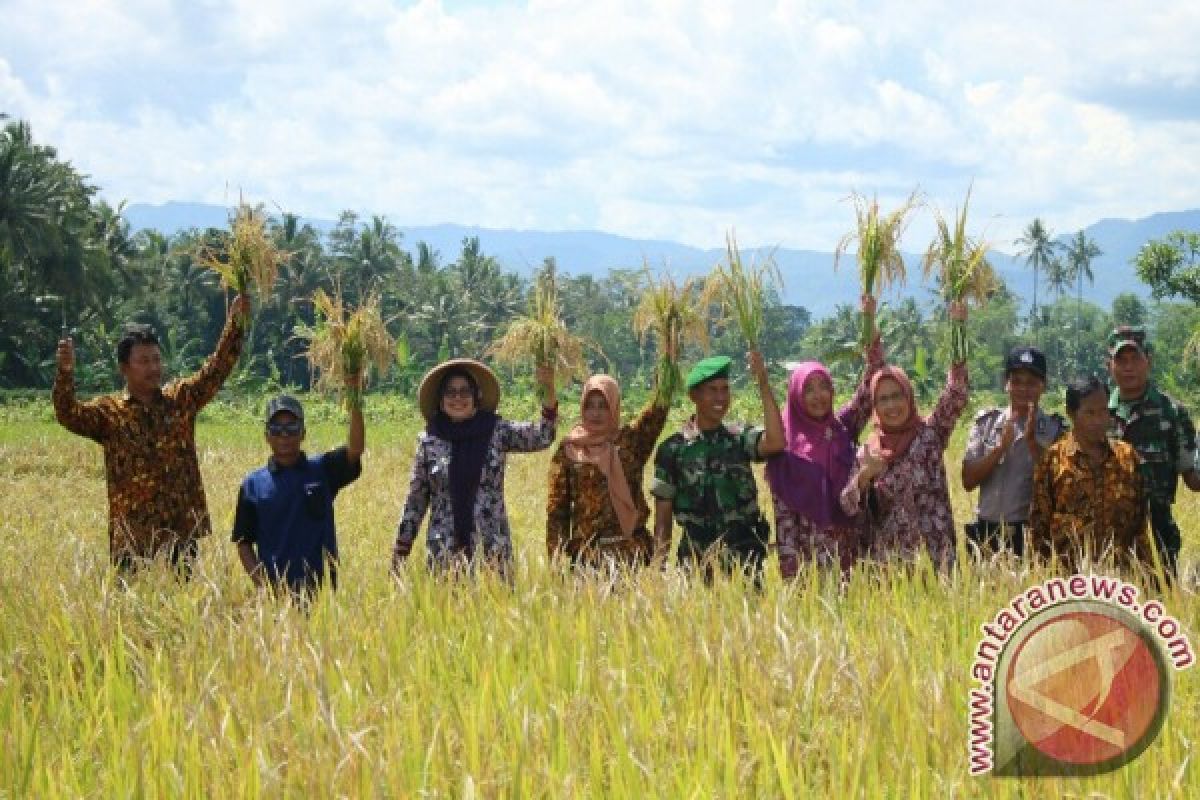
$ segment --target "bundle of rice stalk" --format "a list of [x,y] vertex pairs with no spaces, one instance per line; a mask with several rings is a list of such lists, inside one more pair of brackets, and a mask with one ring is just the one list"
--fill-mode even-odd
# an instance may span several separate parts
[[[973,301],[978,306],[984,305],[998,284],[996,273],[987,258],[987,242],[966,235],[967,216],[971,192],[969,188],[961,210],[957,210],[952,227],[940,212],[936,213],[937,232],[923,259],[923,270],[926,276],[935,275],[940,285],[946,303]],[[968,357],[968,342],[964,323],[952,319],[950,332],[951,363],[963,363]]]
[[305,354],[317,375],[316,388],[323,391],[342,391],[346,408],[361,408],[362,394],[367,385],[369,366],[373,364],[380,377],[385,375],[395,354],[395,343],[388,333],[380,312],[381,299],[378,293],[370,294],[356,310],[348,311],[339,292],[332,296],[319,287],[312,298],[316,318],[314,325],[298,328],[297,335],[308,340],[309,345]]
[[[915,189],[900,207],[886,215],[881,216],[877,199],[873,197],[870,201],[856,192],[852,194],[856,217],[856,229],[844,235],[835,249],[835,269],[851,243],[857,243],[856,258],[858,264],[862,294],[875,297],[892,285],[904,285],[906,274],[904,260],[899,248],[899,241],[909,220],[910,212],[921,203]],[[862,334],[862,346],[869,346],[875,323],[873,316],[864,314]]]
[[202,246],[197,255],[200,264],[218,274],[223,285],[237,293],[249,293],[252,283],[261,299],[269,295],[277,278],[280,263],[287,256],[277,248],[266,231],[266,217],[261,208],[253,208],[245,203],[239,203],[230,220],[230,231],[218,247]]
[[765,323],[765,310],[768,287],[782,288],[782,279],[772,256],[768,256],[760,263],[752,263],[748,268],[744,263],[736,242],[735,234],[731,231],[726,235],[727,255],[726,262],[718,263],[709,277],[706,287],[706,293],[717,300],[721,309],[723,324],[727,326],[731,321],[736,324],[750,350],[758,351]]
[[706,353],[709,346],[708,326],[709,310],[712,303],[711,290],[696,278],[688,278],[681,287],[669,274],[661,274],[657,280],[651,277],[632,318],[633,328],[644,343],[652,334],[656,342],[658,353],[656,372],[655,403],[659,408],[669,406],[675,395],[683,388],[683,378],[679,363],[684,347],[691,345],[700,346]]
[[568,330],[560,315],[557,282],[552,271],[539,276],[531,297],[528,313],[517,317],[510,323],[503,335],[488,348],[487,353],[501,363],[512,365],[528,363],[531,359],[536,367],[551,366],[560,374],[584,380],[589,374],[584,352],[590,349],[604,355],[597,345],[573,334]]

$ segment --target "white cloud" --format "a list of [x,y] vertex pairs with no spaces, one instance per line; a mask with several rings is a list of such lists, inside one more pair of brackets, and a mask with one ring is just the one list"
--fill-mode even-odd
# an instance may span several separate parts
[[[451,221],[500,227],[588,228],[716,246],[725,227],[736,224],[743,240],[828,249],[849,224],[852,212],[841,200],[854,188],[895,200],[916,184],[947,208],[975,181],[974,209],[1001,240],[1038,214],[1063,230],[1105,217],[1200,205],[1200,122],[1194,109],[1160,108],[1200,88],[1200,60],[1192,45],[1200,31],[1200,6],[1177,1],[1145,14],[1119,2],[959,4],[917,0],[904,4],[830,3],[784,0],[635,2],[538,0],[489,4],[211,0],[195,5],[149,0],[67,2],[48,0],[0,10],[0,109],[30,119],[38,139],[54,144],[116,199],[230,201],[238,191],[306,214],[331,216],[344,207],[386,213],[400,225]],[[1145,114],[1135,104],[1153,93],[1160,107]]]

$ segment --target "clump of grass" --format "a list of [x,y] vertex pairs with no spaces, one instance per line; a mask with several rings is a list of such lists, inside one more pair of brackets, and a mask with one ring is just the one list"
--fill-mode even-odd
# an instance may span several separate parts
[[266,216],[261,207],[252,207],[243,202],[239,204],[231,216],[229,233],[223,236],[219,246],[202,246],[198,254],[199,263],[219,275],[223,286],[240,294],[248,294],[254,287],[261,299],[269,295],[277,278],[280,264],[286,255],[277,248],[266,230]]
[[[857,244],[856,254],[862,293],[874,297],[894,285],[903,285],[906,278],[905,264],[899,246],[899,241],[909,221],[911,212],[921,203],[915,189],[900,207],[885,215],[881,215],[877,199],[873,196],[869,202],[866,197],[855,192],[851,197],[855,207],[856,229],[843,236],[836,247],[834,264],[835,270],[851,243]],[[863,347],[870,345],[875,323],[873,316],[864,313],[862,335]]]
[[323,391],[342,391],[346,408],[361,408],[362,394],[367,384],[371,364],[381,377],[385,375],[396,353],[394,341],[388,332],[380,312],[381,299],[378,293],[369,294],[356,310],[349,311],[339,292],[332,296],[319,287],[312,298],[316,318],[315,325],[298,328],[297,335],[308,340],[309,346],[305,354],[317,375],[316,388]]
[[[952,226],[940,212],[936,212],[937,232],[923,259],[923,270],[926,276],[935,275],[940,286],[946,303],[971,302],[978,306],[984,305],[995,290],[998,282],[995,272],[987,257],[987,242],[967,235],[966,224],[971,192],[969,188],[961,210],[957,208]],[[965,323],[952,319],[950,329],[951,363],[961,363],[966,361],[969,349]]]
[[746,267],[737,244],[735,235],[732,231],[726,234],[727,255],[726,260],[715,267],[708,280],[706,291],[719,302],[723,324],[735,323],[746,342],[750,350],[758,351],[765,324],[765,310],[769,289],[782,287],[782,278],[772,256]]
[[683,386],[683,378],[679,363],[684,348],[690,345],[698,346],[707,352],[709,346],[708,323],[712,297],[711,289],[696,278],[689,278],[681,286],[668,274],[663,273],[656,279],[651,277],[632,318],[633,328],[643,342],[653,335],[658,349],[658,361],[656,371],[655,404],[661,407],[669,406]]
[[561,318],[556,271],[547,268],[539,274],[531,296],[528,312],[515,318],[508,326],[504,334],[489,347],[487,353],[501,363],[512,365],[525,364],[532,360],[536,367],[553,367],[557,373],[583,380],[588,376],[588,369],[585,354],[589,349],[604,355],[598,346],[570,332]]

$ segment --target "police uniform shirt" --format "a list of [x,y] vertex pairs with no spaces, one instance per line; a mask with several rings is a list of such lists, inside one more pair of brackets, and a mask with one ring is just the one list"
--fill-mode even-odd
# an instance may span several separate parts
[[[1025,416],[1021,413],[1015,421],[1016,435],[1008,450],[987,478],[980,484],[978,504],[976,510],[978,519],[993,522],[1022,522],[1028,520],[1032,498],[1034,463],[1025,440]],[[1011,411],[1007,408],[990,408],[979,413],[972,424],[963,461],[972,462],[985,456],[998,446]],[[1065,425],[1060,416],[1048,414],[1038,409],[1036,439],[1042,450],[1052,444],[1063,432]]]

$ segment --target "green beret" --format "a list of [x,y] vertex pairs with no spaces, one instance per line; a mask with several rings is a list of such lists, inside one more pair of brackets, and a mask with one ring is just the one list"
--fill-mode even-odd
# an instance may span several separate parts
[[732,364],[732,359],[726,356],[713,356],[700,361],[690,370],[686,378],[686,387],[689,391],[702,383],[715,378],[728,378],[729,371]]

